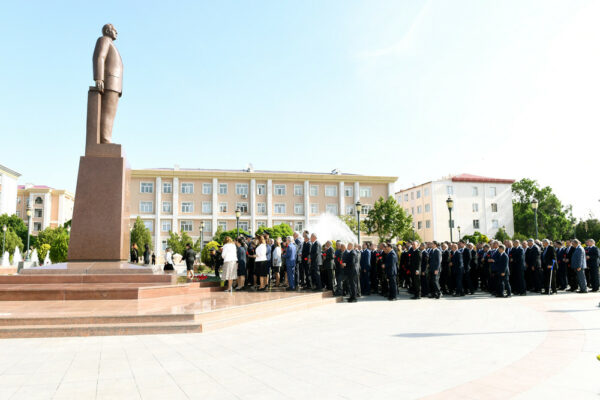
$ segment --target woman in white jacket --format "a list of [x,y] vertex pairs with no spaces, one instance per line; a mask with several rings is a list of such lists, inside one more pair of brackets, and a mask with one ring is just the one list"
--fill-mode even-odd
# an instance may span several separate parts
[[226,237],[224,241],[224,245],[222,250],[223,264],[223,269],[221,278],[229,283],[225,291],[227,292],[231,292],[233,288],[232,289],[233,280],[237,279],[237,251],[236,247],[233,243],[233,241],[230,237]]
[[275,278],[275,287],[279,287],[280,283],[280,273],[282,265],[282,257],[281,238],[277,238],[274,242],[273,247],[274,248],[272,256],[272,260],[273,270]]
[[259,291],[265,291],[266,289],[268,271],[266,254],[267,250],[264,237],[260,236],[258,238],[259,244],[256,250],[255,273],[259,278]]

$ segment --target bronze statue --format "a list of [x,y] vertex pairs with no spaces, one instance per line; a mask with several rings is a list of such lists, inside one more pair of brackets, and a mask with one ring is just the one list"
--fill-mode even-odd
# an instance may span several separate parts
[[93,77],[96,87],[101,94],[100,129],[100,144],[111,143],[112,131],[113,124],[116,113],[119,98],[122,94],[122,78],[123,64],[119,53],[113,41],[117,39],[117,31],[112,24],[105,24],[102,29],[103,36],[97,40],[93,56]]

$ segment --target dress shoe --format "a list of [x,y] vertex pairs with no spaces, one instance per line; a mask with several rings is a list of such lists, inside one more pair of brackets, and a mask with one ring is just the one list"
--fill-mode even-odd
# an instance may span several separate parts
[[583,294],[588,293],[586,289],[585,291],[578,290],[575,292],[578,293]]
[[357,299],[355,298],[350,298],[346,301],[349,303],[353,303],[357,302]]
[[419,296],[415,296],[411,297],[411,299],[421,299],[421,297]]

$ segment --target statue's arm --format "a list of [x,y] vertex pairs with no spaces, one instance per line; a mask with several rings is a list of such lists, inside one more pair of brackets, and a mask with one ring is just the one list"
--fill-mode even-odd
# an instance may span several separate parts
[[101,92],[103,91],[104,77],[104,71],[106,58],[109,50],[110,44],[110,39],[105,37],[101,37],[97,41],[93,57],[93,78],[97,86]]

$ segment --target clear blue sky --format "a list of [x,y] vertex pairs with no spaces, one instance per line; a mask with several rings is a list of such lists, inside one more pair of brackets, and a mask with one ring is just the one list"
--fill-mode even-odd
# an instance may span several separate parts
[[124,91],[115,122],[114,141],[124,145],[132,168],[169,167],[242,169],[251,161],[257,169],[329,171],[337,167],[344,172],[399,176],[398,188],[454,173],[469,173],[519,179],[527,176],[553,186],[563,200],[574,204],[576,216],[600,215],[598,184],[591,176],[600,148],[600,23],[600,2],[588,1],[284,1],[104,1],[98,9],[97,2],[65,1],[26,1],[5,3],[0,14],[0,131],[2,135],[1,163],[24,174],[20,181],[75,190],[78,159],[84,153],[86,90],[92,83],[91,59],[94,45],[103,23],[112,22],[119,31],[117,45],[124,61]]

